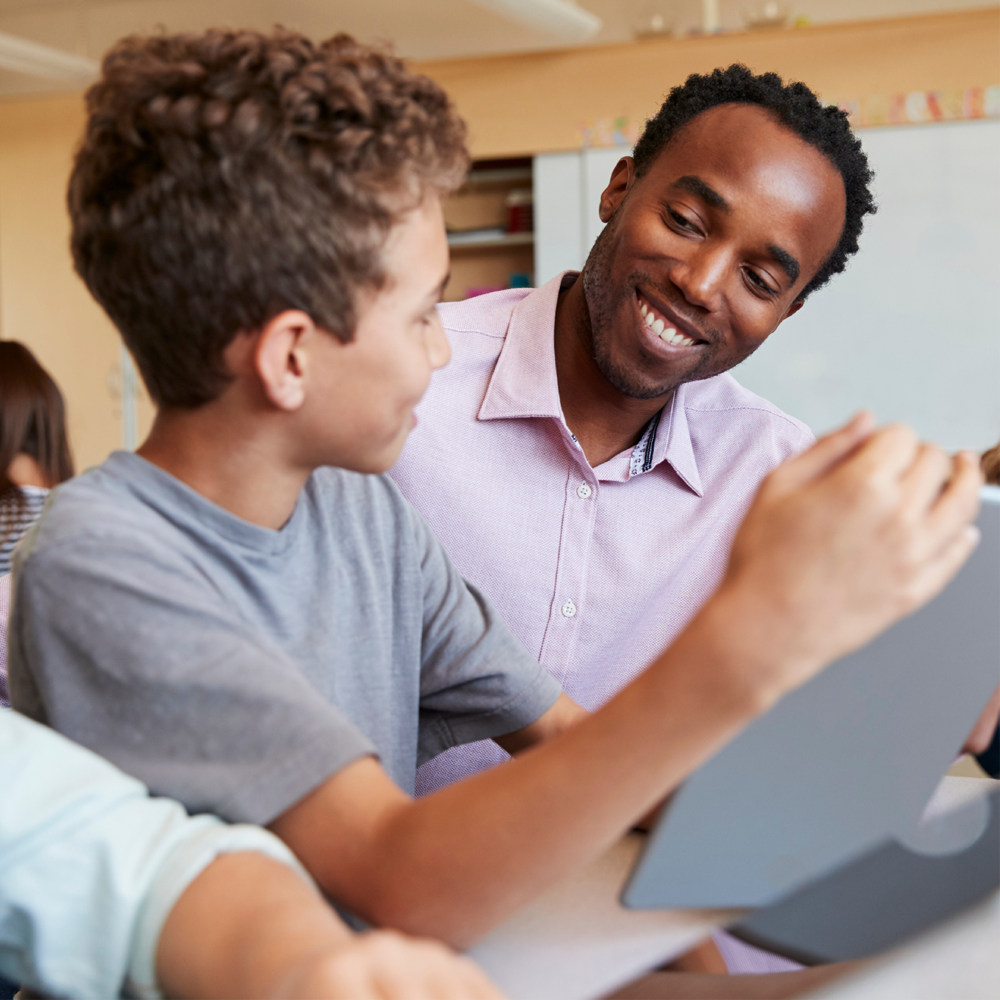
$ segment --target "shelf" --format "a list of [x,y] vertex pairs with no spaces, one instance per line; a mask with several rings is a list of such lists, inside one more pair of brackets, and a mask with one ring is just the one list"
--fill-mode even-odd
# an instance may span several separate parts
[[511,233],[504,233],[498,231],[485,231],[481,233],[464,233],[460,232],[448,234],[448,244],[452,250],[475,249],[489,249],[531,245],[535,242],[533,232]]
[[532,181],[532,167],[526,167],[498,168],[479,170],[472,170],[467,174],[462,187],[489,184],[499,184],[520,181]]

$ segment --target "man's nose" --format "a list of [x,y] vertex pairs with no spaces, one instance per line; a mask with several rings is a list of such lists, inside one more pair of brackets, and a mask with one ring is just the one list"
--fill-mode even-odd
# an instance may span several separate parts
[[718,248],[702,247],[691,251],[687,257],[676,264],[671,273],[671,279],[690,304],[704,310],[711,312],[717,308],[722,294],[725,277],[728,271],[728,261],[725,254]]

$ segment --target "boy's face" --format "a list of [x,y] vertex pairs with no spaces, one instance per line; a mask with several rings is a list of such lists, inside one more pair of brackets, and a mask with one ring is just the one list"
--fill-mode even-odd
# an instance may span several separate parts
[[358,305],[359,318],[353,340],[345,344],[326,334],[317,346],[321,355],[307,397],[307,428],[302,429],[322,443],[323,453],[315,464],[328,464],[368,473],[384,472],[394,464],[415,421],[413,410],[427,388],[432,372],[449,361],[450,349],[435,308],[448,277],[449,254],[440,199],[429,195],[420,207],[407,214],[391,230],[384,249],[385,283],[381,289],[362,293]]

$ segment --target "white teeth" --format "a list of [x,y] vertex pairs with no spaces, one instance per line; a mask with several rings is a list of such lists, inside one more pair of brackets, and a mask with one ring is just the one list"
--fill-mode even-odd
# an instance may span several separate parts
[[667,327],[660,335],[665,342],[678,346],[691,346],[696,342],[671,327]]
[[674,328],[668,325],[660,318],[656,316],[653,310],[643,302],[640,302],[640,312],[649,327],[666,342],[678,346],[691,346],[695,344],[694,340],[682,334]]

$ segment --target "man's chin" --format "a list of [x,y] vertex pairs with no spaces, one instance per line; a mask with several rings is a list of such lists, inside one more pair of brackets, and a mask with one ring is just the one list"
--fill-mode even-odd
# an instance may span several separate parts
[[639,372],[605,362],[598,358],[597,365],[606,381],[621,395],[635,400],[649,400],[668,397],[677,386],[690,379],[690,375],[684,372],[672,373],[667,376],[654,382],[649,379],[645,372]]

